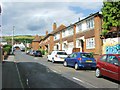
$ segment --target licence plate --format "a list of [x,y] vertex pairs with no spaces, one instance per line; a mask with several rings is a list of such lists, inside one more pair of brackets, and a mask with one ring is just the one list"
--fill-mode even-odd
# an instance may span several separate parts
[[86,62],[93,62],[91,60],[87,60]]

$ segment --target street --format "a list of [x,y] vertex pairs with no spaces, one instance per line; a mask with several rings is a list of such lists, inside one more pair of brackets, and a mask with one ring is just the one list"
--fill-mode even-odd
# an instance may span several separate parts
[[64,67],[62,63],[56,63],[48,62],[46,56],[42,57],[36,57],[30,56],[25,54],[25,52],[17,51],[15,52],[15,56],[13,60],[9,62],[7,61],[4,63],[2,68],[3,72],[2,77],[3,75],[2,86],[4,88],[113,88],[117,90],[120,87],[117,82],[116,82],[105,77],[106,78],[96,78],[95,75],[95,71],[93,70],[74,70],[74,68],[70,67]]

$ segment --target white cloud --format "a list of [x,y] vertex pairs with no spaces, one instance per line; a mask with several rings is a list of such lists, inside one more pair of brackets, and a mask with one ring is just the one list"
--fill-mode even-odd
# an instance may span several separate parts
[[2,13],[3,21],[3,31],[4,35],[5,35],[11,34],[12,27],[14,24],[15,28],[15,33],[16,35],[21,34],[30,34],[34,35],[37,34],[41,35],[45,34],[45,32],[47,29],[50,33],[52,30],[52,24],[55,22],[57,22],[58,27],[61,24],[70,25],[68,24],[75,23],[77,21],[78,17],[82,18],[86,16],[87,15],[83,12],[75,13],[75,11],[74,10],[70,10],[69,7],[78,7],[87,11],[88,10],[98,10],[101,6],[103,4],[99,3],[93,4],[92,2],[88,3],[68,3],[60,2],[62,3],[50,2],[49,3],[43,2],[24,2],[19,2],[21,3],[13,2],[4,2],[3,5],[3,15]]

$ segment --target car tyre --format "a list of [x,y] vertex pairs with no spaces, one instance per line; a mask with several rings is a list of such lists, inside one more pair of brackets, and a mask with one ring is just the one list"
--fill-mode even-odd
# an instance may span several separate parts
[[101,73],[99,68],[97,68],[95,74],[97,78],[101,77]]
[[66,68],[68,65],[66,61],[65,60],[63,64]]
[[78,70],[79,68],[78,64],[76,63],[74,68],[76,69],[74,70]]
[[47,59],[48,62],[51,60]]

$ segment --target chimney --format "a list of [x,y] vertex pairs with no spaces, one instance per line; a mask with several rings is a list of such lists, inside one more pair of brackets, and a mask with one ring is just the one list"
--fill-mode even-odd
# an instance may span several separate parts
[[48,31],[46,31],[46,35],[48,35]]
[[57,27],[56,23],[54,21],[53,27],[53,31],[55,31]]

